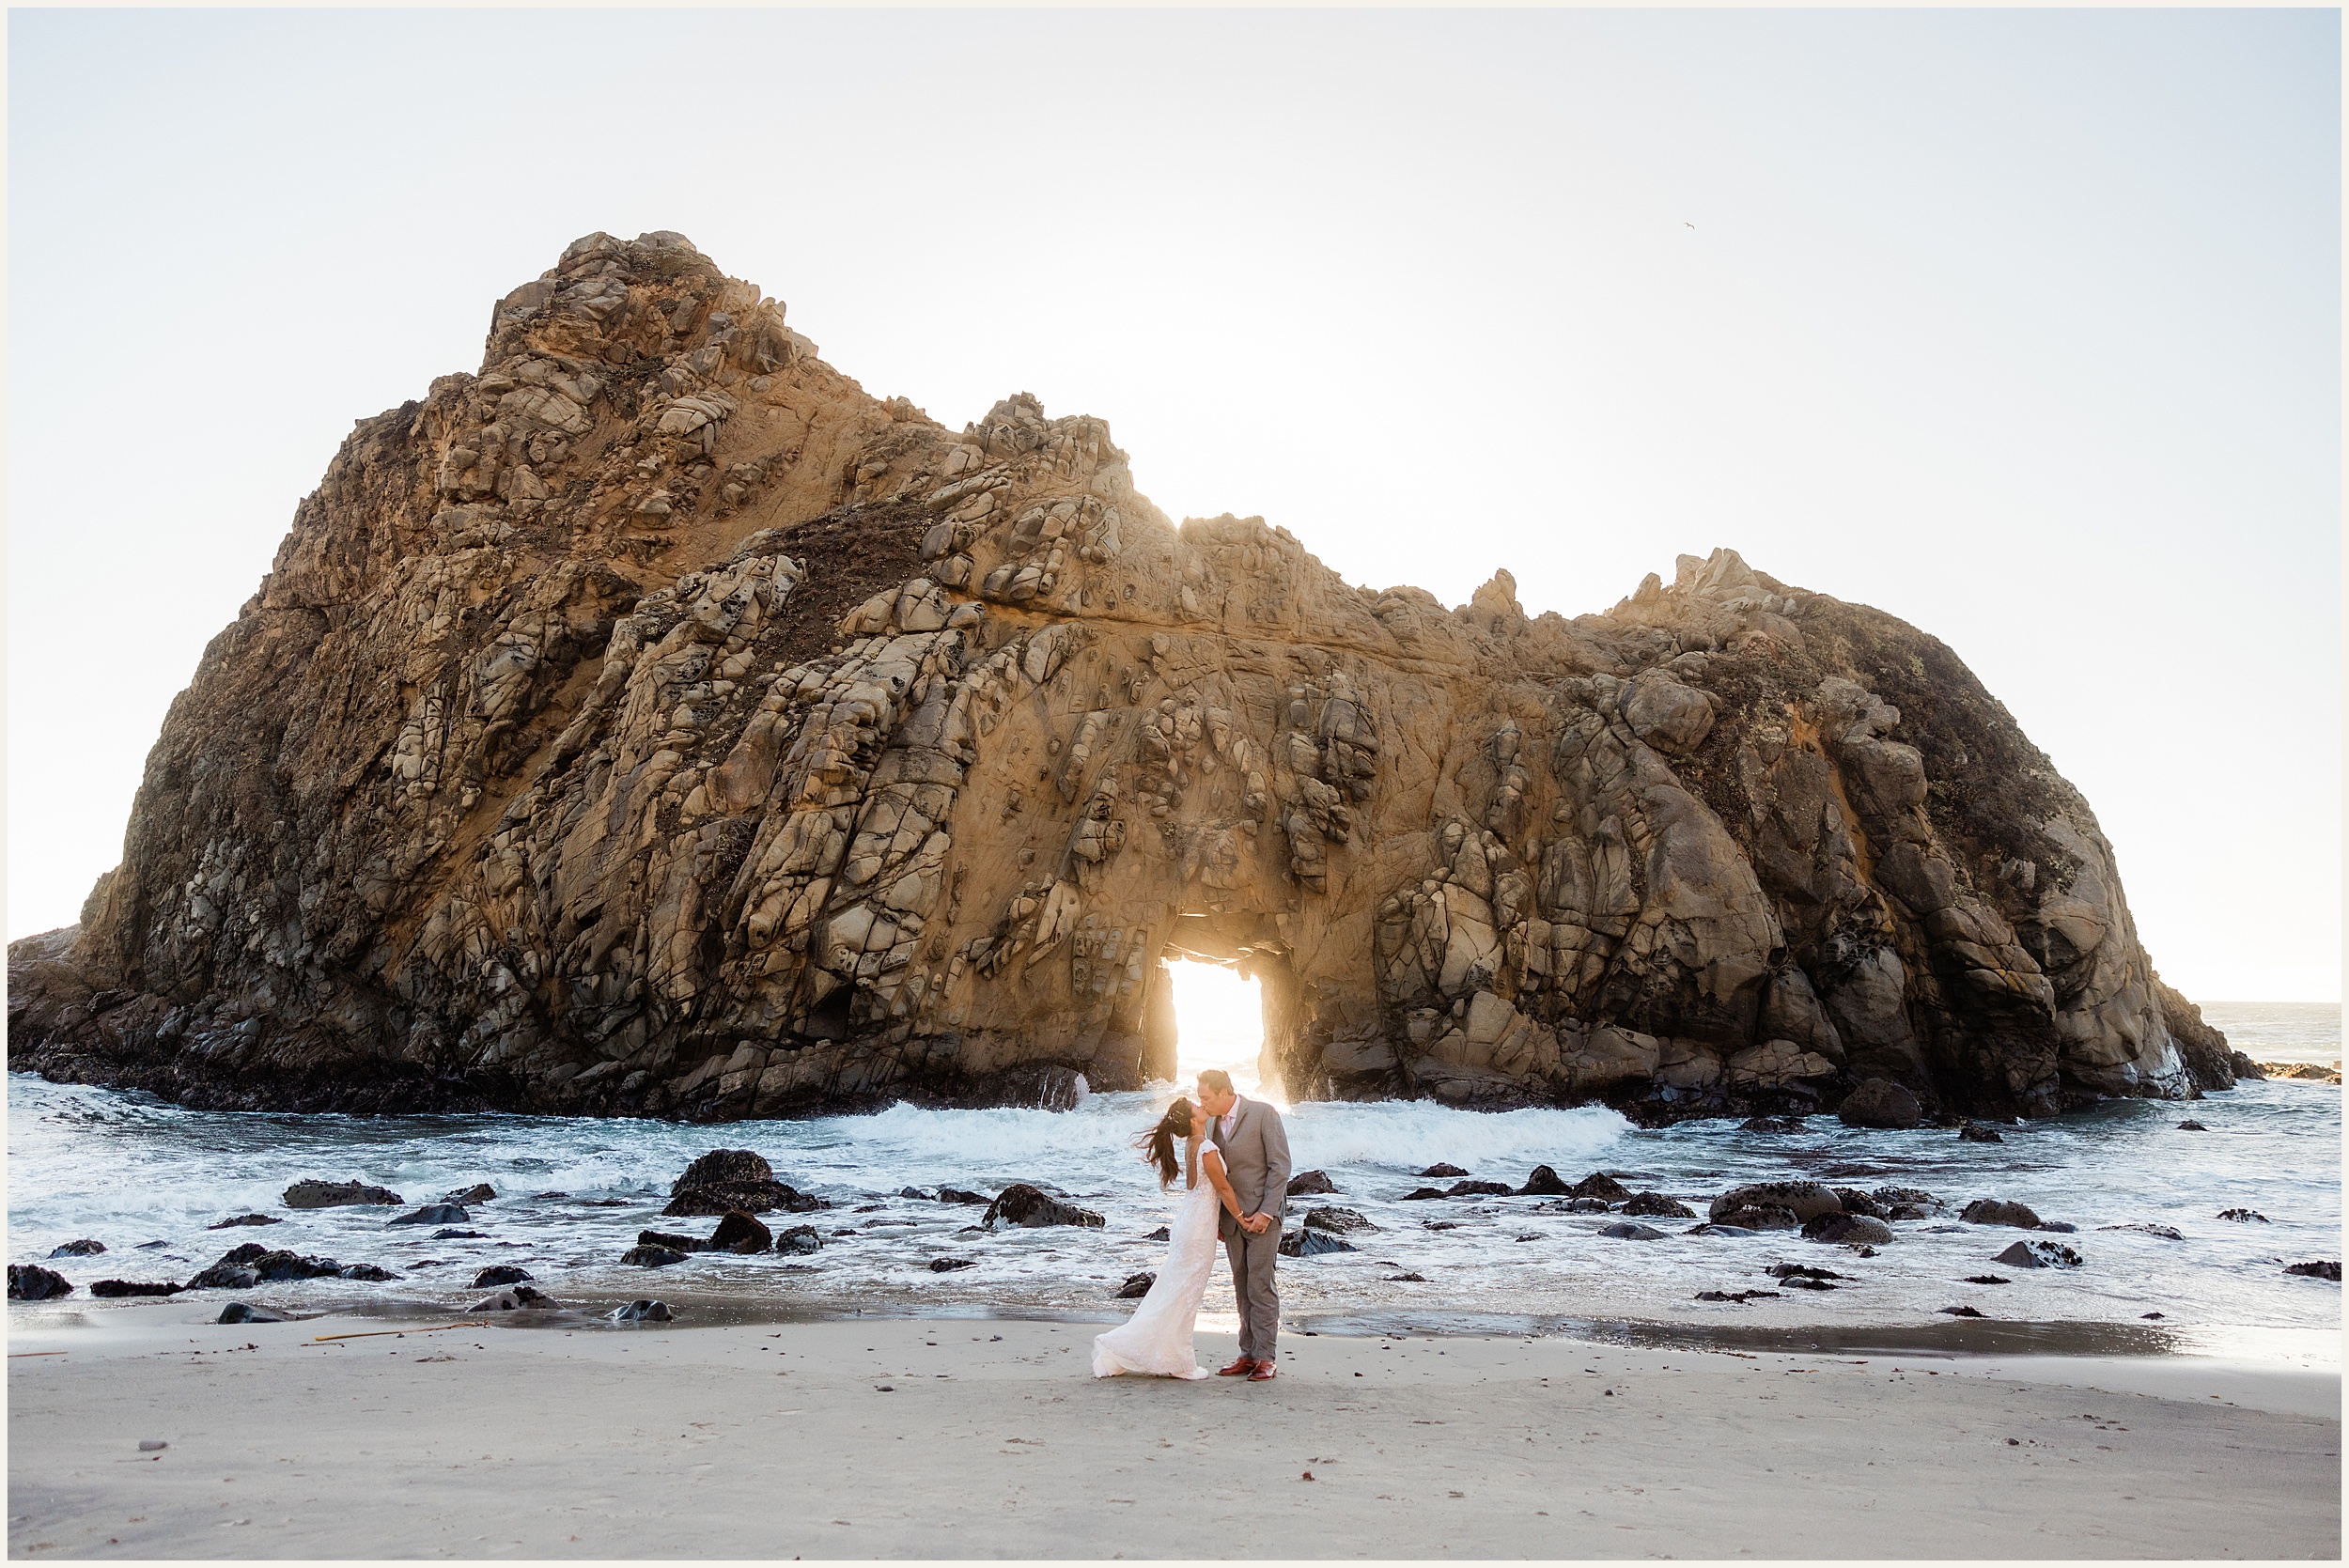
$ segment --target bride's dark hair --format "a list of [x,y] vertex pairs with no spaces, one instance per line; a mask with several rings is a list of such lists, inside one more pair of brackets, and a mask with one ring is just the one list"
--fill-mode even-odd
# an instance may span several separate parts
[[1188,1139],[1193,1127],[1193,1109],[1188,1099],[1178,1097],[1156,1125],[1137,1137],[1134,1141],[1147,1162],[1158,1167],[1162,1187],[1170,1186],[1182,1172],[1182,1166],[1175,1154],[1174,1146],[1176,1139]]

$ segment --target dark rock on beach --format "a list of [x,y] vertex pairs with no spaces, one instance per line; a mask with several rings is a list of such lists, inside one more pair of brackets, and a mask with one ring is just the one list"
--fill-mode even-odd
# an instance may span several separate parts
[[35,1263],[10,1263],[8,1266],[8,1299],[12,1300],[54,1300],[61,1296],[73,1296],[73,1286],[66,1283],[66,1277]]
[[445,1193],[442,1201],[445,1203],[463,1205],[492,1202],[497,1197],[494,1190],[488,1183],[479,1183],[469,1188]]
[[1713,1235],[1734,1237],[1745,1237],[1764,1234],[1759,1231],[1741,1226],[1708,1221],[1689,1228],[1680,1234],[1684,1236],[1703,1236]]
[[1033,1228],[1053,1225],[1098,1227],[1105,1223],[1102,1215],[1059,1202],[1032,1185],[1021,1183],[1005,1188],[989,1205],[980,1223],[984,1228],[992,1229],[999,1219],[1015,1225]]
[[563,1304],[531,1285],[525,1283],[516,1285],[474,1304],[467,1310],[474,1312],[524,1310],[559,1310]]
[[976,1266],[976,1260],[947,1257],[941,1257],[930,1261],[927,1266],[933,1273],[943,1273]]
[[1916,1094],[1906,1086],[1883,1078],[1869,1078],[1843,1099],[1836,1109],[1837,1118],[1847,1126],[1865,1128],[1906,1130],[1919,1126],[1923,1110]]
[[350,1281],[368,1282],[381,1282],[399,1279],[398,1275],[379,1265],[362,1263],[345,1265],[338,1271],[339,1277]]
[[185,1287],[177,1282],[135,1281],[120,1280],[106,1280],[94,1282],[89,1288],[91,1296],[101,1297],[166,1296],[181,1292]]
[[103,1244],[93,1239],[85,1238],[68,1242],[53,1249],[48,1256],[52,1258],[73,1256],[86,1256],[101,1254],[108,1250]]
[[938,1194],[938,1202],[970,1205],[986,1205],[991,1201],[978,1192],[941,1186]]
[[332,1277],[389,1279],[396,1277],[379,1269],[375,1274],[357,1274],[350,1271],[375,1267],[367,1265],[344,1265],[333,1258],[300,1254],[288,1250],[272,1250],[256,1243],[245,1243],[234,1248],[189,1281],[186,1288],[248,1289],[257,1284]]
[[1533,1196],[1563,1196],[1571,1194],[1573,1188],[1558,1175],[1554,1169],[1547,1165],[1538,1165],[1531,1172],[1524,1185],[1517,1189],[1517,1195]]
[[224,1219],[208,1226],[208,1230],[221,1230],[233,1228],[272,1225],[282,1222],[281,1218],[256,1213],[251,1213]]
[[1454,1178],[1469,1176],[1470,1172],[1447,1163],[1439,1162],[1416,1173],[1423,1178]]
[[1171,1239],[1171,1230],[1165,1226],[1161,1226],[1145,1235],[1143,1239],[1154,1241],[1166,1241]]
[[898,1196],[903,1199],[925,1201],[935,1201],[934,1194],[916,1188],[909,1186],[900,1188]]
[[1779,1263],[1765,1270],[1770,1277],[1784,1281],[1811,1280],[1815,1281],[1848,1281],[1853,1278],[1818,1265],[1789,1263]]
[[759,1213],[780,1210],[795,1213],[812,1212],[832,1206],[827,1201],[800,1191],[784,1183],[771,1181],[759,1183],[711,1183],[688,1188],[677,1193],[661,1210],[663,1217],[721,1217],[732,1210]]
[[772,1245],[772,1234],[766,1225],[745,1211],[734,1210],[723,1216],[706,1244],[707,1250],[748,1255],[767,1252]]
[[1610,1203],[1626,1202],[1632,1195],[1631,1191],[1612,1176],[1605,1172],[1592,1172],[1567,1189],[1569,1195],[1576,1197],[1595,1198]]
[[819,1251],[824,1243],[822,1237],[814,1226],[802,1225],[789,1228],[776,1235],[771,1248],[776,1253],[789,1255],[805,1255]]
[[1852,1244],[1883,1244],[1894,1240],[1894,1233],[1883,1220],[1860,1215],[1836,1214],[1819,1216],[1802,1225],[1802,1234],[1809,1239],[1825,1243]]
[[1383,1282],[1425,1282],[1424,1277],[1419,1273],[1408,1271],[1382,1277]]
[[1447,1194],[1443,1189],[1433,1188],[1421,1188],[1405,1194],[1397,1201],[1423,1201],[1444,1198]]
[[1958,1217],[1967,1223],[1981,1225],[2000,1225],[2025,1229],[2038,1229],[2042,1223],[2040,1217],[2026,1204],[1992,1199],[1977,1199],[1966,1204]]
[[241,1301],[233,1301],[225,1305],[214,1322],[219,1325],[228,1325],[257,1323],[284,1323],[296,1321],[291,1315],[270,1308]]
[[2284,1270],[2287,1275],[2321,1279],[2339,1283],[2341,1280],[2341,1262],[2337,1260],[2305,1262],[2287,1265]]
[[[1749,1224],[1752,1221],[1733,1220],[1738,1211],[1762,1211],[1774,1207],[1790,1212],[1795,1223],[1802,1223],[1823,1213],[1842,1213],[1842,1203],[1832,1189],[1819,1183],[1781,1181],[1750,1184],[1735,1188],[1714,1199],[1709,1206],[1709,1219]],[[1771,1228],[1755,1224],[1752,1228]]]
[[536,1277],[521,1266],[510,1265],[499,1265],[487,1267],[479,1271],[473,1282],[473,1288],[482,1289],[532,1281]]
[[2267,1217],[2258,1211],[2247,1208],[2236,1207],[2221,1210],[2216,1218],[2224,1220],[2248,1223],[2251,1222],[2269,1223]]
[[470,1216],[462,1206],[452,1203],[443,1203],[421,1206],[411,1212],[387,1221],[388,1226],[428,1225],[460,1225],[469,1222]]
[[1968,1318],[1983,1318],[1985,1314],[1971,1306],[1964,1305],[1956,1305],[1937,1309],[1937,1313]]
[[1946,1205],[1931,1192],[1919,1188],[1892,1186],[1877,1188],[1870,1195],[1877,1208],[1877,1217],[1896,1221],[1931,1218],[1946,1212]]
[[1139,1298],[1146,1296],[1155,1282],[1156,1275],[1151,1272],[1142,1272],[1129,1276],[1115,1293],[1115,1298],[1124,1299]]
[[606,1315],[613,1322],[669,1322],[674,1320],[674,1313],[666,1303],[656,1299],[638,1299],[614,1310]]
[[1505,1183],[1472,1179],[1455,1182],[1443,1195],[1448,1197],[1500,1196],[1513,1195],[1513,1190]]
[[1980,1285],[2001,1285],[2013,1282],[2007,1277],[1985,1275],[1966,1277],[1965,1282]]
[[2043,1220],[2034,1228],[2040,1232],[2064,1234],[2077,1234],[2077,1226],[2072,1222],[2049,1220]]
[[661,1248],[685,1253],[693,1253],[707,1250],[708,1245],[705,1239],[682,1234],[663,1232],[649,1229],[640,1231],[636,1245]]
[[1351,1244],[1321,1231],[1308,1228],[1300,1228],[1284,1234],[1279,1248],[1281,1255],[1297,1259],[1358,1250]]
[[1876,1219],[1888,1218],[1884,1206],[1877,1202],[1872,1194],[1858,1188],[1841,1186],[1832,1188],[1843,1213]]
[[250,1289],[262,1282],[258,1271],[249,1265],[222,1262],[210,1265],[189,1278],[186,1289],[220,1289],[241,1290]]
[[831,1206],[826,1201],[801,1192],[776,1178],[767,1159],[751,1150],[716,1150],[696,1158],[673,1184],[671,1202],[661,1211],[665,1217],[722,1217],[733,1209],[754,1214],[773,1211],[808,1212]]
[[304,1179],[294,1183],[282,1192],[281,1200],[288,1207],[303,1210],[340,1206],[367,1205],[397,1206],[406,1201],[399,1195],[385,1188],[355,1182],[330,1182],[315,1179]]
[[1987,1143],[2000,1143],[2004,1141],[1999,1133],[1986,1126],[1969,1121],[1961,1124],[1958,1129],[1959,1141]]
[[2034,1240],[2018,1240],[1995,1257],[1994,1261],[2020,1268],[2060,1267],[2069,1268],[2081,1266],[2084,1261],[2079,1253],[2070,1247],[2057,1242]]
[[1602,1199],[1575,1197],[1538,1205],[1529,1212],[1535,1213],[1607,1213],[1611,1205]]
[[2207,1126],[2196,1120],[2189,1119],[2176,1124],[2176,1130],[2201,1132],[2209,1131]]
[[660,1267],[672,1265],[686,1261],[687,1254],[683,1251],[661,1246],[641,1244],[627,1250],[619,1260],[622,1264],[649,1267]]
[[1718,1212],[1718,1217],[1711,1219],[1711,1228],[1750,1232],[1795,1230],[1802,1223],[1795,1210],[1781,1204],[1751,1204]]
[[1739,1125],[1741,1131],[1770,1134],[1797,1133],[1803,1130],[1804,1118],[1797,1115],[1784,1115],[1779,1116],[1763,1115],[1750,1118]]
[[1285,1189],[1287,1197],[1337,1194],[1339,1190],[1322,1170],[1312,1170],[1292,1177]]
[[2171,1227],[2144,1222],[2130,1223],[2096,1227],[2100,1231],[2138,1232],[2167,1240],[2181,1241],[2185,1239],[2182,1233]]
[[770,1182],[777,1179],[770,1163],[763,1157],[748,1149],[718,1149],[707,1153],[692,1161],[683,1173],[672,1183],[672,1195],[698,1187],[736,1183]]
[[1376,1232],[1381,1228],[1358,1211],[1346,1207],[1324,1206],[1310,1209],[1304,1217],[1303,1223],[1306,1227],[1334,1233]]
[[487,1239],[487,1234],[468,1229],[445,1228],[433,1233],[429,1239],[435,1241],[453,1239]]
[[1636,1194],[1625,1203],[1622,1212],[1628,1216],[1695,1219],[1695,1212],[1680,1202],[1663,1194],[1650,1191]]
[[1665,1238],[1667,1234],[1643,1225],[1628,1221],[1619,1221],[1601,1228],[1597,1234],[1610,1238],[1645,1241]]
[[1701,1301],[1727,1302],[1743,1304],[1756,1298],[1781,1298],[1782,1293],[1765,1289],[1749,1289],[1735,1292],[1725,1292],[1718,1290],[1705,1290],[1696,1293],[1693,1299]]

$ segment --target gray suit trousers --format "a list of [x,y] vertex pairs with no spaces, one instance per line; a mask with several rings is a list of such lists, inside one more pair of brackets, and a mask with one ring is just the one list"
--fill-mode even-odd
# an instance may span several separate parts
[[1275,1278],[1283,1232],[1278,1219],[1261,1234],[1250,1235],[1228,1212],[1221,1217],[1221,1231],[1232,1273],[1240,1324],[1238,1345],[1240,1357],[1268,1362],[1276,1359],[1279,1305]]

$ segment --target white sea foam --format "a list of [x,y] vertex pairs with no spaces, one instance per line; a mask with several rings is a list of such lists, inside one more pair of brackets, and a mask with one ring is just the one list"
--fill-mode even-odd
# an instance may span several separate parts
[[[2072,1116],[2005,1129],[2004,1144],[1964,1143],[1946,1131],[1866,1132],[1819,1117],[1796,1135],[1749,1134],[1723,1121],[1641,1130],[1602,1107],[1478,1114],[1424,1102],[1303,1103],[1286,1112],[1296,1167],[1328,1172],[1342,1203],[1380,1227],[1353,1236],[1361,1250],[1283,1265],[1281,1289],[1291,1319],[1441,1314],[1755,1325],[1917,1323],[1960,1302],[2005,1321],[2139,1323],[2156,1311],[2169,1327],[2246,1342],[2339,1327],[2339,1286],[2282,1274],[2284,1262],[2340,1257],[2340,1091],[2279,1081],[2185,1105],[2113,1101]],[[51,1263],[70,1279],[180,1279],[247,1239],[392,1267],[403,1279],[389,1287],[321,1281],[261,1293],[319,1305],[394,1295],[458,1306],[482,1265],[520,1261],[560,1297],[595,1301],[646,1295],[821,1310],[1117,1312],[1116,1284],[1157,1261],[1148,1234],[1174,1208],[1129,1142],[1164,1108],[1173,1089],[1092,1095],[1071,1111],[890,1110],[869,1116],[709,1126],[510,1116],[364,1118],[188,1111],[152,1099],[10,1075],[10,1256],[23,1263],[76,1236],[103,1240],[107,1253]],[[1600,1234],[1618,1216],[1546,1212],[1534,1198],[1405,1201],[1439,1160],[1515,1187],[1544,1163],[1570,1181],[1601,1168],[1701,1208],[1735,1182],[1790,1177],[1926,1188],[1952,1203],[1995,1195],[2075,1224],[2085,1269],[2024,1271],[1990,1261],[2020,1234],[1943,1220],[1901,1223],[1898,1241],[1865,1261],[1784,1234],[1746,1238],[1682,1236],[1690,1220],[1653,1219],[1668,1239],[1626,1242]],[[828,1243],[801,1272],[774,1258],[702,1255],[654,1275],[615,1263],[642,1228],[702,1232],[710,1220],[661,1217],[671,1181],[693,1157],[716,1147],[752,1147],[832,1208],[769,1221],[816,1224]],[[501,1196],[471,1211],[478,1239],[430,1240],[431,1227],[387,1229],[384,1209],[284,1210],[278,1194],[302,1176],[373,1181],[419,1203],[486,1179]],[[1015,1180],[1052,1187],[1107,1218],[1103,1229],[971,1233],[977,1209],[898,1194],[949,1185],[990,1195]],[[1771,1285],[1762,1270],[1780,1258],[1823,1263],[1855,1277],[1837,1292],[1733,1305],[1694,1302],[1697,1292]],[[251,1210],[285,1216],[268,1228],[208,1232],[212,1220]],[[2269,1223],[2220,1221],[2219,1209],[2258,1208]],[[1207,1312],[1229,1310],[1229,1284],[1220,1271]],[[2185,1240],[2099,1226],[2173,1226]],[[929,1262],[949,1255],[975,1266],[933,1274]],[[2176,1131],[2189,1114],[2214,1130]],[[1988,1272],[2010,1284],[1968,1285]]]

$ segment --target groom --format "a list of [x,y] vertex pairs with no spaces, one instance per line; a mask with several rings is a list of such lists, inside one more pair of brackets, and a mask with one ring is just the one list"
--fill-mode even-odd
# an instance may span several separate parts
[[1196,1085],[1198,1104],[1213,1121],[1213,1141],[1221,1152],[1227,1178],[1242,1212],[1238,1218],[1221,1214],[1221,1232],[1233,1275],[1240,1323],[1238,1358],[1218,1374],[1259,1382],[1274,1379],[1279,1305],[1274,1280],[1282,1234],[1281,1222],[1292,1162],[1282,1119],[1271,1105],[1237,1096],[1227,1073],[1210,1068],[1200,1073]]

